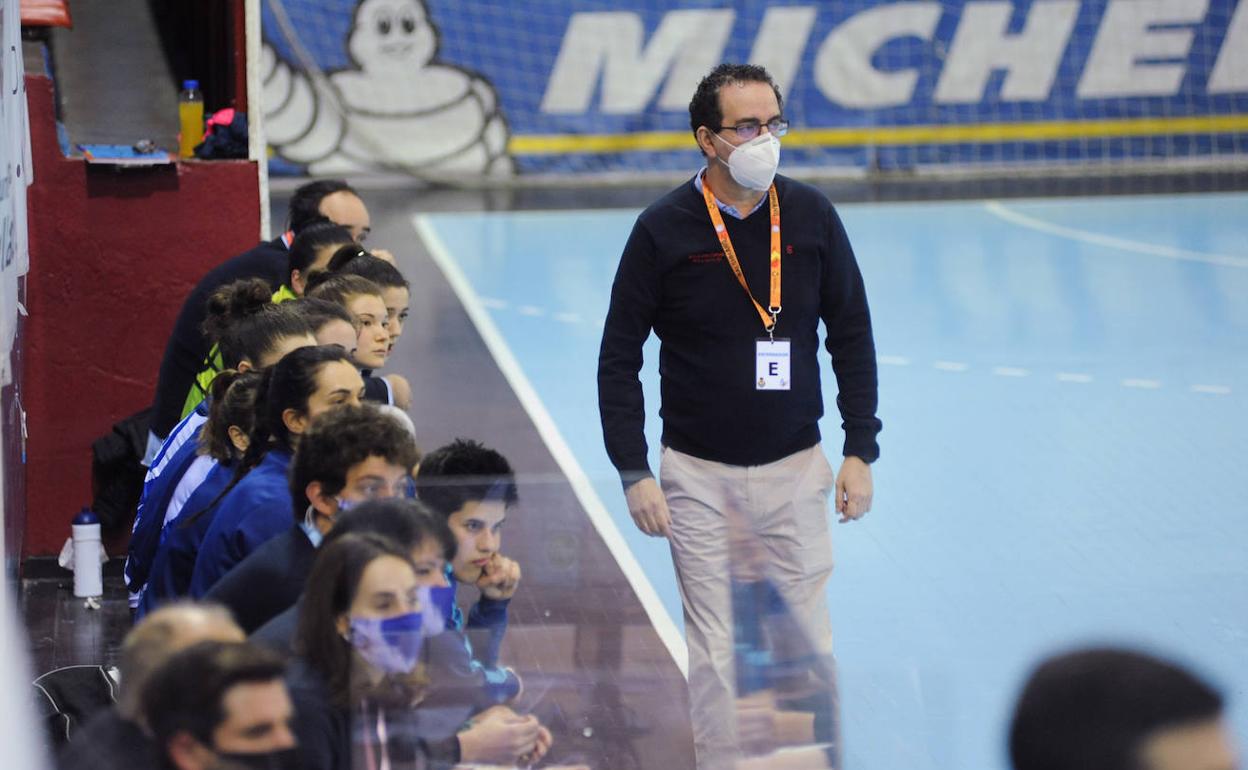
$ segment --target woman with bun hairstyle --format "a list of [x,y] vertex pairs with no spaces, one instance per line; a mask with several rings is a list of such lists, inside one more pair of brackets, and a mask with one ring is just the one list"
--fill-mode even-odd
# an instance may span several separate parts
[[[221,287],[210,296],[204,330],[220,348],[222,358],[231,369],[242,371],[266,367],[276,362],[292,349],[317,344],[308,324],[295,310],[268,302],[268,283],[259,278],[241,280]],[[212,465],[200,459],[195,440],[208,416],[208,408],[197,402],[191,412],[173,429],[157,454],[148,472],[129,544],[125,576],[131,595],[132,607],[137,606],[138,592],[144,585],[164,524],[175,517],[189,496],[206,476]],[[210,377],[192,389],[210,388],[213,381]],[[167,513],[176,498],[173,515]]]
[[197,443],[201,457],[211,459],[212,467],[203,481],[190,496],[177,516],[166,523],[136,615],[136,622],[162,604],[187,594],[200,543],[212,520],[211,507],[233,477],[238,462],[246,452],[254,429],[257,393],[264,376],[258,371],[240,372],[226,369],[213,383],[209,415]]
[[289,528],[292,505],[287,473],[298,438],[318,415],[343,404],[359,405],[364,382],[345,351],[335,345],[297,348],[264,373],[256,405],[256,424],[231,483],[222,494],[198,554],[189,592],[195,598],[201,598],[218,579],[259,545]]
[[188,393],[183,409],[183,416],[189,414],[207,394],[209,386],[219,371],[229,368],[245,371],[252,368],[265,368],[264,358],[268,358],[270,363],[280,358],[293,347],[282,350],[273,347],[276,338],[294,333],[311,334],[299,313],[273,302],[273,295],[264,279],[244,279],[220,288],[209,297],[203,329],[205,335],[213,344],[213,351]]

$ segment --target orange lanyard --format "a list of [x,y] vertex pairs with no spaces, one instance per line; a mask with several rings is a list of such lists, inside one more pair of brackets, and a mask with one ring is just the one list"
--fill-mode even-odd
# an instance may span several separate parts
[[727,259],[738,281],[755,307],[766,331],[773,336],[778,315],[781,310],[781,277],[780,222],[778,196],[773,182],[768,191],[770,219],[770,304],[766,309],[755,299],[744,277],[735,249],[732,244],[713,194],[709,186],[704,178],[702,187],[705,202],[717,235]]

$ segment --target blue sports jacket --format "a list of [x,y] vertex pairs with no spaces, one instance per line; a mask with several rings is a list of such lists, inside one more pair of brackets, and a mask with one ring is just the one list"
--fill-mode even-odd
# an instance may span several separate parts
[[[126,585],[132,594],[140,592],[148,579],[153,560],[161,539],[165,513],[172,496],[183,476],[198,455],[199,438],[204,422],[203,418],[196,424],[190,415],[157,454],[142,493],[131,535],[124,572]],[[195,413],[206,419],[207,404],[203,404],[204,411]],[[174,449],[174,435],[182,442]]]
[[234,464],[225,465],[218,463],[210,471],[202,483],[188,499],[181,512],[165,528],[135,615],[136,622],[164,603],[188,595],[196,558],[202,541],[213,520],[217,505],[207,510],[228,484],[234,473]]
[[289,529],[292,521],[292,502],[287,479],[287,471],[293,456],[287,449],[273,448],[222,500],[204,537],[196,561],[190,587],[190,597],[201,599],[221,577],[261,544]]

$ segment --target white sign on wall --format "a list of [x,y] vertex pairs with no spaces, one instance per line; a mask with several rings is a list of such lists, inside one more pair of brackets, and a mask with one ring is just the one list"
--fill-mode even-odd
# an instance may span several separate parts
[[26,189],[32,179],[27,108],[20,33],[20,12],[18,0],[0,0],[0,147],[0,385],[8,384],[11,378],[10,355],[15,339],[19,308],[18,297],[18,279],[27,272],[29,265],[26,206]]

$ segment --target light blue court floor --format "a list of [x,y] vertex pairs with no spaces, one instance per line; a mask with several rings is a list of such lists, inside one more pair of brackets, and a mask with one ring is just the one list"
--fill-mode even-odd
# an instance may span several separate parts
[[[1128,642],[1169,652],[1219,682],[1231,697],[1234,729],[1248,740],[1248,194],[840,206],[868,286],[880,359],[882,436],[873,511],[860,523],[834,526],[837,566],[829,591],[841,677],[846,766],[858,770],[1005,768],[1004,729],[1016,690],[1032,662],[1049,651],[1082,642]],[[414,222],[575,486],[582,472],[581,499],[619,531],[636,579],[653,585],[652,618],[681,620],[679,600],[666,545],[635,530],[602,445],[596,406],[596,359],[613,273],[636,210],[424,215]],[[658,442],[657,341],[650,340],[644,372],[652,453]],[[841,439],[830,370],[825,363],[825,447],[837,456]]]

